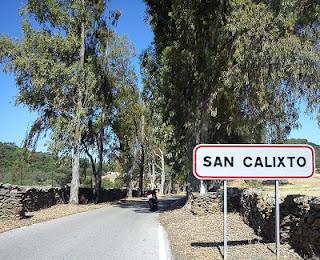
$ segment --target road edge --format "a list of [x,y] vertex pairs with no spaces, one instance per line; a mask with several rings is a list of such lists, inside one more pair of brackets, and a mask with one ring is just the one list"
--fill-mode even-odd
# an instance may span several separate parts
[[158,228],[159,246],[159,259],[162,260],[171,260],[172,258],[172,256],[169,241],[167,233],[161,224],[159,222]]

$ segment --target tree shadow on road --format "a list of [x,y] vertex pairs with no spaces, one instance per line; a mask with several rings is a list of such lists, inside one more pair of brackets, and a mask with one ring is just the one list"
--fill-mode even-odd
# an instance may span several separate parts
[[155,213],[150,210],[150,209],[147,201],[140,199],[142,200],[122,200],[114,204],[113,206],[116,207],[129,209],[133,209],[134,212],[139,213]]
[[150,210],[150,208],[148,204],[148,201],[144,198],[132,200],[122,200],[112,205],[115,207],[123,208],[127,208],[133,209],[134,212],[139,213],[151,213],[162,212],[170,210],[174,210],[182,207],[185,203],[185,198],[177,198],[173,197],[175,198],[160,198],[159,200],[158,209],[159,210],[154,212]]
[[164,202],[165,206],[160,208],[160,212],[173,211],[179,209],[180,209],[185,206],[185,205],[187,201],[187,197],[185,196],[179,197],[173,200],[171,199],[165,199]]

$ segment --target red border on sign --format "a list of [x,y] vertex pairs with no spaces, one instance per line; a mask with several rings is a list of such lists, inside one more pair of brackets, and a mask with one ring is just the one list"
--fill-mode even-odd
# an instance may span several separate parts
[[[315,171],[315,153],[314,148],[310,145],[274,145],[260,144],[262,145],[252,144],[241,144],[237,145],[231,144],[233,145],[221,144],[199,144],[194,147],[193,152],[193,172],[196,178],[203,180],[220,179],[276,179],[274,180],[281,179],[305,179],[310,178],[314,175]],[[234,148],[238,147],[243,148],[307,148],[311,150],[312,154],[312,171],[311,175],[307,176],[202,176],[197,173],[196,164],[196,156],[197,150],[202,147],[206,147],[225,148]]]

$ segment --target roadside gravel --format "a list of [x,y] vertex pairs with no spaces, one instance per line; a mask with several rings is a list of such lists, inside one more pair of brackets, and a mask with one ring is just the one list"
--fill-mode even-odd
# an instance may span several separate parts
[[102,203],[100,204],[83,204],[79,205],[65,204],[59,204],[46,209],[44,209],[37,211],[28,213],[28,218],[22,219],[0,219],[0,233],[13,229],[34,224],[37,223],[47,221],[47,220],[59,218],[65,216],[74,214],[91,210],[100,208],[109,207],[112,203]]
[[[217,213],[207,216],[195,216],[185,208],[168,211],[160,213],[160,221],[165,228],[168,234],[174,259],[180,260],[191,259],[223,259],[223,213]],[[239,214],[235,213],[228,213],[228,259],[255,259],[264,260],[276,259],[274,251],[275,247],[273,243],[265,243],[261,241],[261,238],[254,234],[253,230],[243,222]],[[291,249],[289,244],[281,245],[281,259],[293,260],[302,258]]]

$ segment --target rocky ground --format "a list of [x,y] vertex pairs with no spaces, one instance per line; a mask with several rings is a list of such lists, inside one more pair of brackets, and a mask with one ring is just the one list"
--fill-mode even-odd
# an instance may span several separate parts
[[99,204],[83,204],[79,205],[63,204],[59,204],[46,209],[44,209],[37,211],[28,213],[27,218],[21,219],[0,219],[0,233],[6,231],[17,228],[37,223],[46,221],[47,220],[59,218],[65,216],[74,214],[91,210],[99,208],[108,207],[112,204],[109,203],[103,203]]
[[[180,260],[189,259],[223,259],[223,212],[218,212],[205,216],[194,216],[187,208],[182,208],[160,213],[160,221],[168,233],[169,238],[174,259]],[[242,218],[236,213],[228,213],[228,244],[228,259],[254,259],[265,260],[275,259],[275,247],[273,243],[264,243],[261,238],[254,234],[253,230],[243,222]],[[281,259],[303,259],[293,251],[287,243],[281,246]]]

